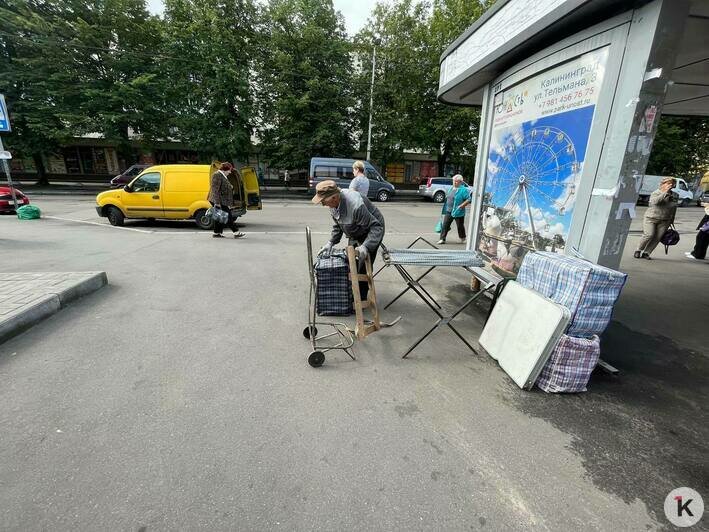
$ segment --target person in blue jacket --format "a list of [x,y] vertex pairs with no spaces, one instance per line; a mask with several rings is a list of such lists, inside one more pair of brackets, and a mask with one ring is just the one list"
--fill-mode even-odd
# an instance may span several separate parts
[[442,227],[438,244],[445,244],[447,235],[451,228],[454,219],[456,223],[458,234],[461,243],[466,241],[465,223],[465,209],[471,202],[472,192],[467,186],[462,186],[463,178],[459,173],[453,177],[453,182],[452,186],[447,192],[445,200],[443,204],[442,213],[443,218]]

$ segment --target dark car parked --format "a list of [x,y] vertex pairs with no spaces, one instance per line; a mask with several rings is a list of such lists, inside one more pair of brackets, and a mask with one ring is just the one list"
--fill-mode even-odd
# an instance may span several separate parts
[[[326,180],[334,180],[340,188],[348,188],[354,176],[352,168],[355,159],[321,158],[311,158],[309,174],[309,189],[310,193],[314,193],[316,185],[320,182]],[[368,194],[368,199],[384,202],[388,201],[396,192],[395,187],[383,178],[375,167],[370,162],[365,161],[365,172],[370,184]]]
[[122,174],[116,176],[110,180],[110,184],[111,188],[120,188],[128,184],[139,174],[144,170],[154,165],[140,164],[135,164],[126,169]]

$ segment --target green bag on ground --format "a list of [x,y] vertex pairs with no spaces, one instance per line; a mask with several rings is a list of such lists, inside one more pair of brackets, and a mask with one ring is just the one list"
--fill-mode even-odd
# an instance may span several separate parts
[[41,217],[41,212],[39,208],[33,205],[25,205],[18,208],[16,212],[19,219],[23,220],[38,219]]

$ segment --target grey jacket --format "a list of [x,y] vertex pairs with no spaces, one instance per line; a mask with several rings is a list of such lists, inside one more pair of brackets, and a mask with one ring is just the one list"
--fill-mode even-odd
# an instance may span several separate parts
[[343,234],[349,237],[349,245],[365,245],[371,256],[375,254],[384,237],[385,227],[384,219],[381,213],[368,199],[363,197],[356,190],[343,189],[340,193],[340,203],[338,207],[330,210],[334,222],[330,242],[334,245],[340,242]]
[[234,191],[233,187],[226,177],[219,171],[218,171],[211,175],[210,188],[207,200],[215,205],[219,205],[226,208],[231,207],[234,203]]
[[666,192],[665,193],[658,189],[651,193],[649,200],[649,206],[645,214],[646,219],[661,221],[674,220],[676,211],[678,204],[676,195],[670,191]]

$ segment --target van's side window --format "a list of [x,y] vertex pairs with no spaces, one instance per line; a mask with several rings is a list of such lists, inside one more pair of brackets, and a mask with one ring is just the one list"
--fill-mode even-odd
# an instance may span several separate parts
[[133,182],[132,187],[133,192],[158,192],[160,188],[160,184],[161,176],[159,172],[152,172],[150,173],[144,174],[137,179]]
[[342,179],[350,180],[354,178],[352,167],[348,165],[349,166],[343,166],[339,167],[339,178]]
[[314,172],[314,177],[329,178],[333,178],[333,179],[338,177],[338,168],[334,166],[316,166]]
[[367,178],[373,180],[378,180],[379,178],[378,174],[372,169],[371,168],[367,168],[366,167],[365,172]]

